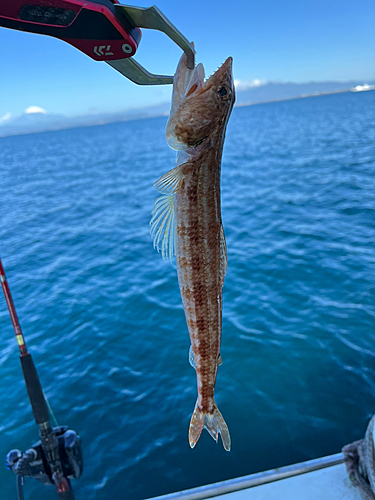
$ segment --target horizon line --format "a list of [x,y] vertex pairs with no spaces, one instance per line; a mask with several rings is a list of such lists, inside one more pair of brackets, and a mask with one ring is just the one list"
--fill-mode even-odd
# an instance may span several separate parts
[[[96,127],[118,123],[137,121],[141,120],[159,118],[168,116],[170,113],[162,113],[154,115],[148,116],[131,117],[128,119],[125,118],[106,121],[103,123],[94,123],[83,125],[62,126],[58,128],[54,128],[36,131],[23,132],[6,134],[7,135],[1,135],[1,128],[0,131],[0,140],[4,138],[36,134],[40,133],[57,132],[65,130],[79,129],[81,128]],[[354,87],[347,89],[332,91],[327,91],[317,92],[310,94],[296,96],[270,100],[254,102],[239,103],[234,106],[236,108],[240,108],[288,101],[332,95],[348,93],[356,93],[360,94],[366,92],[375,91],[375,85],[370,85],[370,88],[366,89],[358,90]],[[96,115],[82,115],[85,116],[90,116],[94,117]],[[138,108],[141,109],[148,109],[146,108]],[[158,105],[164,104],[163,102]]]

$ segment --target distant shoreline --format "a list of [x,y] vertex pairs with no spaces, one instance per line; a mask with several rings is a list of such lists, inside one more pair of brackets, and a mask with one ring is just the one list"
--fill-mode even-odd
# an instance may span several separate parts
[[[107,120],[102,118],[97,121],[94,120],[92,123],[82,124],[74,124],[63,126],[54,127],[32,131],[23,131],[11,133],[7,133],[2,135],[0,131],[0,139],[10,137],[22,136],[43,133],[91,127],[106,125],[117,123],[122,123],[147,119],[166,117],[169,113],[162,112],[154,115],[138,116],[132,116],[112,119],[108,118]],[[356,90],[354,87],[342,90],[316,92],[309,94],[305,94],[289,97],[259,101],[252,101],[236,104],[234,108],[239,108],[251,106],[268,104],[272,103],[296,100],[315,97],[348,93],[359,93],[373,91],[375,90],[375,85],[371,85],[370,88],[365,88],[362,90]]]
[[309,94],[304,94],[302,95],[277,99],[261,101],[253,102],[240,103],[234,106],[237,107],[243,107],[252,106],[260,104],[266,104],[271,103],[288,101],[307,98],[338,94],[349,93],[357,93],[373,91],[375,90],[375,88],[372,88],[359,91],[353,89],[353,88],[343,90],[329,91],[316,92]]

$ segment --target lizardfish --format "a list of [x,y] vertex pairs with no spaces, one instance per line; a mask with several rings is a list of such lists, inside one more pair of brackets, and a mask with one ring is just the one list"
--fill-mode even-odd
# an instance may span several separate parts
[[154,185],[162,195],[155,203],[150,224],[154,245],[161,252],[164,259],[171,259],[176,254],[178,280],[191,341],[189,360],[196,370],[198,391],[198,396],[189,429],[189,442],[192,449],[196,444],[204,427],[216,441],[220,432],[225,450],[230,451],[231,443],[228,428],[214,400],[214,390],[218,366],[221,362],[220,351],[222,323],[222,289],[227,268],[227,253],[221,215],[220,186],[222,153],[227,123],[235,101],[235,92],[232,74],[232,58],[228,58],[224,63],[208,80],[204,82],[204,69],[201,63],[190,71],[186,66],[186,56],[182,55],[174,79],[171,114],[166,128],[166,139],[171,148],[178,151],[175,168],[161,177]]

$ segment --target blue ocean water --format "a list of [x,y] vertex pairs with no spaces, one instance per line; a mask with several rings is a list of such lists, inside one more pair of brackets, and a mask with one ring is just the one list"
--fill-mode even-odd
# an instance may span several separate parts
[[[234,109],[229,125],[222,165],[222,215],[227,240],[229,265],[224,287],[222,358],[216,386],[216,400],[232,434],[232,450],[229,454],[204,431],[194,451],[189,448],[187,432],[196,397],[195,373],[188,363],[189,339],[178,288],[175,266],[163,261],[153,248],[149,233],[150,214],[157,194],[151,184],[174,165],[174,153],[167,147],[164,137],[166,118],[161,118],[0,139],[0,250],[27,343],[37,365],[44,388],[59,423],[73,427],[83,438],[85,468],[83,477],[74,483],[77,500],[138,500],[338,452],[344,444],[362,438],[375,402],[375,92],[332,95]],[[26,448],[38,439],[20,370],[18,352],[4,300],[0,296],[0,461],[12,447]],[[25,490],[27,499],[55,499],[55,490],[26,479]],[[3,466],[0,470],[1,499],[16,499],[14,475]]]

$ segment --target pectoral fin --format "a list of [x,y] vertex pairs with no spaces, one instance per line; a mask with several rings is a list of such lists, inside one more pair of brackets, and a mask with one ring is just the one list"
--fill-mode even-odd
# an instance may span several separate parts
[[154,187],[161,193],[166,195],[170,195],[175,193],[178,189],[181,183],[184,178],[190,167],[188,163],[183,163],[168,172],[162,176],[159,180],[154,183]]
[[171,260],[175,254],[176,232],[175,206],[174,201],[174,194],[178,189],[185,175],[187,164],[182,164],[162,176],[154,185],[157,190],[164,195],[160,197],[155,202],[150,223],[151,227],[150,232],[153,240],[154,246],[161,253],[164,260]]
[[171,261],[175,252],[176,226],[175,219],[175,211],[173,195],[163,195],[156,200],[152,213],[152,217],[150,223],[151,227],[150,232],[153,240],[154,248],[157,248],[157,251],[162,253],[163,260],[170,259]]

